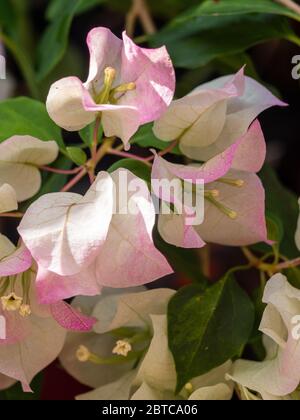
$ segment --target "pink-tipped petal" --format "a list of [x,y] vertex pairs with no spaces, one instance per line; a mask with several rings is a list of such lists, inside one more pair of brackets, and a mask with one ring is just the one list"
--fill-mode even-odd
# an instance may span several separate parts
[[266,155],[266,144],[263,132],[260,124],[257,119],[250,127],[246,134],[240,139],[238,148],[236,150],[232,165],[232,168],[243,171],[246,171],[256,173],[260,171],[265,161]]
[[84,268],[88,267],[96,256],[107,235],[113,211],[113,184],[109,173],[101,172],[84,197],[73,193],[54,193],[44,195],[31,205],[25,214],[18,229],[24,241],[37,263],[47,270],[60,275],[72,276],[79,273]]

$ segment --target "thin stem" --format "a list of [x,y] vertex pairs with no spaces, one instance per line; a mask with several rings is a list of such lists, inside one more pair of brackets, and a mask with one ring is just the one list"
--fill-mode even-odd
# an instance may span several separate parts
[[146,158],[143,158],[133,154],[118,150],[114,149],[110,149],[109,151],[108,149],[108,154],[109,154],[121,157],[134,159],[135,160],[140,161],[144,163],[148,166],[151,167],[152,165],[148,162]]
[[13,213],[2,213],[0,214],[0,218],[21,218],[25,215],[24,214],[20,212],[17,212]]
[[278,3],[282,5],[291,10],[300,15],[300,5],[296,4],[294,1],[290,0],[274,0]]
[[20,68],[23,74],[25,80],[27,84],[32,96],[36,99],[40,99],[40,92],[37,85],[34,71],[32,66],[26,55],[24,53],[11,39],[4,34],[0,32],[0,39],[11,53],[14,57]]
[[133,0],[131,8],[126,17],[126,29],[128,36],[132,38],[134,35],[136,23],[139,18],[143,27],[145,33],[150,35],[156,33],[156,27],[153,20],[146,0]]
[[82,167],[77,167],[71,170],[65,170],[51,167],[45,166],[41,166],[40,169],[47,172],[55,173],[65,175],[69,175],[76,174],[82,170]]

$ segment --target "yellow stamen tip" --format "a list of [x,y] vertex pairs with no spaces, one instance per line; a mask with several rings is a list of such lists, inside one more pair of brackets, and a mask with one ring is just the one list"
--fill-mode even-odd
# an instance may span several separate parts
[[211,190],[211,195],[214,197],[219,197],[220,193],[219,190],[218,190],[214,189],[216,190]]
[[246,183],[242,180],[240,179],[236,181],[236,185],[239,187],[241,187]]
[[106,69],[105,67],[104,74],[105,80],[105,84],[108,83],[112,82],[115,79],[116,75],[116,71],[115,69],[111,67],[107,67]]
[[238,215],[238,213],[234,211],[229,211],[228,214],[229,217],[234,220],[237,219]]
[[19,314],[23,317],[26,318],[24,317],[30,316],[32,312],[31,313],[31,309],[29,305],[27,304],[22,304],[19,310]]
[[126,87],[127,87],[127,90],[135,90],[136,88],[136,84],[133,82],[129,83],[128,83]]
[[91,355],[91,354],[87,347],[80,345],[76,352],[76,356],[77,360],[83,363],[86,362],[88,362]]
[[128,353],[132,351],[132,347],[130,343],[128,341],[124,340],[120,340],[118,341],[117,341],[116,345],[112,351],[112,353],[117,355],[127,357]]
[[20,297],[19,297],[14,293],[10,293],[9,295],[1,297],[1,301],[3,309],[3,310],[8,311],[15,311],[19,310],[22,304],[23,299]]

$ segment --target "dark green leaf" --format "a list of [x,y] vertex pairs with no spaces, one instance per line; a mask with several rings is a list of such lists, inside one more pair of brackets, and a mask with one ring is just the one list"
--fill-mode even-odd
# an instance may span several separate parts
[[48,115],[45,105],[42,103],[29,98],[20,97],[18,98],[10,99],[0,102],[0,119],[1,123],[0,128],[0,142],[9,138],[15,135],[29,135],[45,141],[50,140],[55,140],[62,149],[64,146],[61,131],[53,122]]
[[151,168],[147,165],[140,161],[139,161],[132,159],[121,159],[112,165],[108,170],[109,174],[117,170],[118,169],[123,168],[128,170],[138,177],[146,181],[149,187],[151,183]]
[[77,166],[81,166],[85,164],[87,161],[87,156],[85,152],[81,149],[77,147],[67,147],[66,149],[67,153],[70,158]]
[[201,16],[193,19],[185,20],[178,19],[152,38],[152,43],[154,46],[166,44],[167,48],[176,67],[193,68],[205,65],[214,59],[228,55],[238,54],[257,44],[269,40],[286,38],[299,43],[285,18],[280,16],[259,14],[247,14],[239,15]]
[[69,35],[72,22],[76,14],[83,12],[101,3],[106,0],[99,1],[91,0],[59,0],[51,3],[47,13],[50,22],[38,46],[37,57],[37,62],[38,66],[37,75],[39,81],[43,80],[55,67],[60,62],[64,55],[68,44]]
[[169,336],[169,344],[175,361],[178,378],[177,391],[179,392],[186,383],[193,378],[206,373],[241,353],[251,334],[254,321],[254,310],[252,302],[244,291],[238,285],[233,277],[226,277],[203,292],[202,288],[196,285],[187,286],[178,292],[170,301],[168,310]]
[[273,14],[285,16],[300,21],[300,15],[284,6],[277,3],[272,0],[224,0],[217,2],[214,0],[206,0],[200,5],[192,8],[183,15],[175,20],[182,21],[193,19],[202,16],[219,15],[217,16],[228,15],[242,15],[252,13]]

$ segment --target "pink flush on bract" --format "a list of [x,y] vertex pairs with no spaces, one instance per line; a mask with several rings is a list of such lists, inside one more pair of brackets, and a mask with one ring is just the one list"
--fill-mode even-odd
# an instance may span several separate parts
[[76,77],[69,77],[61,79],[51,86],[47,101],[47,109],[50,116],[59,126],[70,131],[78,131],[94,121],[100,111],[105,135],[109,137],[116,136],[122,139],[127,148],[131,137],[141,125],[158,119],[166,109],[172,100],[175,88],[175,74],[172,63],[165,47],[154,49],[148,49],[137,47],[124,31],[122,40],[116,37],[109,29],[100,27],[92,29],[87,37],[87,42],[90,53],[90,64],[88,80],[84,84]]

